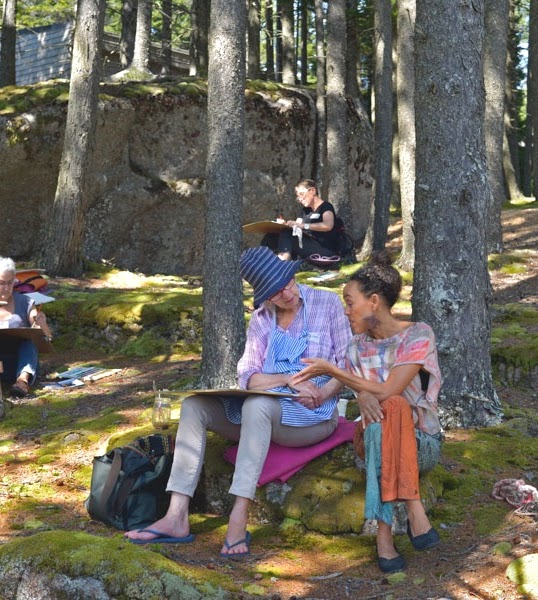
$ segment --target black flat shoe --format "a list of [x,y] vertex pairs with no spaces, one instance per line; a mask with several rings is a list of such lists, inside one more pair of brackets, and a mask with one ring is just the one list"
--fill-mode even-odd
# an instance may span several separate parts
[[440,543],[440,537],[437,531],[433,527],[426,533],[421,535],[415,536],[412,535],[409,522],[407,524],[407,533],[410,540],[415,550],[421,551],[426,550],[432,548],[436,546]]
[[400,554],[394,558],[390,559],[378,557],[378,565],[381,571],[385,573],[394,573],[402,571],[406,569],[407,565],[405,559]]

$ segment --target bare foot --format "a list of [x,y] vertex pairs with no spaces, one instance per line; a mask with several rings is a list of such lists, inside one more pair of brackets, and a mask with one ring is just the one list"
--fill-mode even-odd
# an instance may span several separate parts
[[378,523],[378,531],[376,539],[377,553],[379,558],[392,559],[400,555],[395,548],[391,528],[392,527],[380,521]]
[[226,541],[221,550],[221,555],[225,555],[244,554],[248,553],[249,549],[247,541],[247,536],[246,527],[243,525],[234,525],[230,521],[226,535]]
[[245,555],[250,553],[250,544],[251,536],[250,532],[246,531],[245,536],[236,542],[229,542],[227,537],[221,551],[221,556],[240,556]]
[[[182,522],[165,516],[165,517],[161,519],[144,529],[151,529],[167,535],[171,537],[184,537],[189,535],[190,531],[188,520],[186,522]],[[158,536],[148,531],[140,530],[134,530],[125,533],[124,537],[133,540],[144,540],[148,541],[157,538]]]
[[416,501],[408,501],[406,504],[410,529],[411,533],[414,537],[425,534],[430,530],[432,526],[425,512],[422,504],[420,500]]

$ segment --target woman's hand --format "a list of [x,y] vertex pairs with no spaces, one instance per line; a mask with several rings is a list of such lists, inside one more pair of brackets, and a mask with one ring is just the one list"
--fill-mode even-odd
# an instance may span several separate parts
[[367,392],[361,392],[357,398],[357,403],[359,407],[361,416],[362,417],[361,421],[364,429],[372,422],[381,422],[384,418],[381,404],[375,396]]
[[291,378],[291,386],[295,388],[298,384],[320,375],[332,375],[331,371],[335,365],[324,359],[312,358],[307,358],[300,361],[309,365]]
[[312,410],[320,406],[324,401],[321,389],[316,386],[312,381],[307,381],[291,386],[299,395],[292,398],[300,404],[311,410]]
[[31,327],[36,328],[40,328],[43,332],[46,338],[52,339],[52,333],[48,325],[45,314],[41,312],[34,309],[36,311],[30,314]]
[[32,323],[32,327],[38,327],[43,329],[47,327],[46,317],[45,317],[44,313],[40,312],[36,312]]

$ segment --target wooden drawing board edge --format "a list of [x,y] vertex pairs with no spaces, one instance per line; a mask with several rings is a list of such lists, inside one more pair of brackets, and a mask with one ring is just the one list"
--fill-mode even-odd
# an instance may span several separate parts
[[246,224],[242,228],[245,233],[278,233],[283,230],[289,228],[287,225],[275,222],[276,221],[261,221],[252,223]]
[[274,392],[262,390],[251,390],[228,388],[223,389],[201,389],[174,391],[160,390],[163,395],[169,394],[170,395],[180,395],[185,397],[195,395],[213,396],[234,397],[246,397],[252,395],[258,394],[277,397],[291,397],[298,396],[297,394],[281,392]]
[[34,342],[37,348],[40,353],[47,353],[55,351],[52,345],[46,338],[40,328],[32,328],[26,327],[24,328],[0,328],[0,340],[2,337],[7,338],[26,339]]

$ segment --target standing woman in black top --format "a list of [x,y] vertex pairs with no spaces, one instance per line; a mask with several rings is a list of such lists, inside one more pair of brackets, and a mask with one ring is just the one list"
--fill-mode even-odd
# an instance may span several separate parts
[[334,230],[336,217],[333,205],[319,197],[315,181],[308,179],[304,179],[295,186],[297,200],[302,206],[302,216],[295,221],[287,221],[286,223],[289,227],[302,230],[300,235],[294,235],[293,229],[286,229],[279,234],[277,255],[283,260],[289,260],[299,258],[306,258],[314,254],[330,257],[338,254],[337,249],[337,237]]

